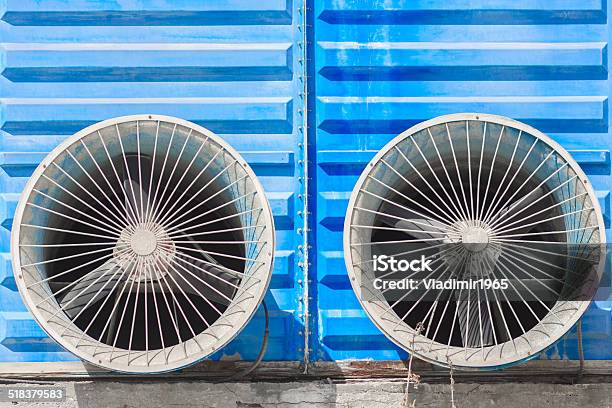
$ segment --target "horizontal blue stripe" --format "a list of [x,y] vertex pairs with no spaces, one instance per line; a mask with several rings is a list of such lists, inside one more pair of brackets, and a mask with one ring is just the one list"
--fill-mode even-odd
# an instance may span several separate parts
[[[219,120],[197,120],[191,119],[191,121],[206,128],[216,133],[253,134],[272,134],[281,132],[290,133],[292,129],[291,124],[286,121],[280,120],[229,120],[225,121]],[[86,121],[64,121],[60,120],[40,121],[31,120],[19,122],[13,121],[8,121],[2,126],[2,130],[14,134],[42,134],[53,133],[69,135],[78,131],[97,122],[96,120]]]
[[287,67],[200,67],[174,66],[172,67],[47,67],[8,68],[3,71],[1,75],[14,82],[149,82],[203,82],[226,81],[286,81],[292,79],[292,71]]
[[146,26],[150,25],[167,26],[196,26],[208,25],[226,26],[230,20],[233,25],[280,25],[291,24],[292,18],[289,10],[275,11],[178,11],[150,11],[146,10],[136,11],[108,11],[76,11],[16,12],[10,11],[4,14],[2,20],[14,26]]
[[447,25],[465,24],[482,25],[553,24],[602,24],[606,22],[606,14],[601,10],[429,10],[425,11],[387,10],[356,11],[350,10],[338,10],[332,11],[328,10],[321,13],[319,17],[322,21],[332,24],[377,24],[422,25],[426,24]]
[[[411,127],[430,118],[428,115],[417,119],[406,120],[325,120],[319,127],[320,129],[333,134],[377,134],[381,133],[390,134],[398,134]],[[525,117],[516,118],[544,132],[608,132],[608,124],[606,118],[598,119],[571,119],[567,120],[557,119],[541,119]],[[441,112],[440,115],[445,114]]]
[[607,69],[602,66],[577,65],[573,66],[550,65],[546,66],[515,66],[507,65],[467,66],[456,65],[447,67],[434,67],[430,66],[414,67],[368,66],[340,67],[324,67],[319,71],[322,76],[334,81],[525,81],[542,80],[546,81],[557,80],[607,79]]

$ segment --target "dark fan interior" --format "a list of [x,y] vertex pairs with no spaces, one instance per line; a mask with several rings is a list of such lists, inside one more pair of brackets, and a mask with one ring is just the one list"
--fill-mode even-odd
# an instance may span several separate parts
[[[380,202],[373,223],[377,227],[401,227],[399,219],[381,214],[390,214],[407,220],[428,218],[438,223],[449,224],[448,219],[438,208],[452,214],[451,200],[456,200],[455,191],[463,204],[465,195],[469,210],[479,204],[482,209],[490,208],[494,202],[504,203],[506,207],[495,210],[509,213],[528,207],[514,220],[525,219],[521,224],[538,224],[515,230],[512,234],[532,234],[527,239],[535,242],[528,245],[545,248],[536,242],[567,242],[566,233],[537,235],[538,232],[559,231],[573,227],[565,224],[571,217],[554,218],[570,210],[564,205],[551,208],[565,193],[569,197],[567,190],[545,196],[549,191],[561,183],[563,179],[553,179],[538,188],[539,184],[550,174],[545,171],[538,172],[525,185],[521,187],[534,168],[519,167],[527,152],[519,147],[508,175],[504,178],[511,157],[508,152],[497,155],[495,164],[491,173],[492,155],[485,155],[497,142],[500,128],[492,127],[487,135],[484,159],[480,162],[482,136],[471,136],[470,157],[468,158],[464,134],[453,139],[461,182],[452,156],[442,150],[442,158],[447,174],[438,156],[430,154],[428,159],[438,181],[427,166],[422,165],[418,168],[426,182],[400,157],[388,160],[412,185],[397,177],[391,186],[398,194],[389,189],[386,197],[390,202]],[[505,300],[498,294],[500,302],[495,302],[492,291],[487,291],[488,303],[482,290],[471,290],[470,317],[468,321],[465,302],[469,295],[464,291],[460,303],[457,291],[442,291],[439,298],[425,297],[419,302],[416,294],[401,302],[395,294],[387,299],[397,315],[413,328],[423,322],[423,333],[436,342],[453,346],[481,347],[481,340],[468,339],[465,330],[478,330],[479,318],[492,321],[494,333],[485,334],[485,343],[492,344],[494,335],[498,344],[518,337],[535,326],[549,311],[558,299],[549,293],[543,301],[516,282],[520,279],[526,282],[531,278],[526,271],[531,273],[557,292],[561,292],[565,278],[564,268],[567,260],[560,252],[558,256],[534,254],[561,268],[547,267],[545,273],[559,280],[539,275],[516,259],[522,249],[501,245],[502,255],[486,277],[483,272],[471,270],[465,262],[450,268],[439,255],[432,266],[434,272],[415,272],[412,278],[461,279],[484,277],[513,279],[520,293]],[[444,250],[457,249],[461,244],[453,241],[443,248],[432,248],[433,243],[416,242],[420,238],[441,236],[436,234],[414,233],[390,229],[373,229],[371,242],[404,241],[413,239],[416,243],[380,244],[372,246],[372,255],[393,255],[411,251],[408,255],[395,255],[397,259],[414,259],[421,255],[431,256]],[[376,276],[386,275],[388,280],[405,278],[407,272],[387,273],[375,272]],[[504,194],[502,192],[518,168],[518,175]],[[532,289],[547,290],[533,281],[528,286]],[[485,194],[488,175],[491,174],[490,191]],[[404,149],[414,149],[413,143],[405,143]],[[425,144],[426,137],[417,138],[415,142]],[[517,202],[531,193],[533,197],[523,200],[522,204]],[[499,189],[499,195],[493,202],[494,192]],[[411,223],[404,225],[404,229],[411,229]],[[471,163],[471,181],[468,164]],[[511,197],[520,187],[520,193]],[[513,264],[507,260],[512,255]],[[431,185],[440,197],[433,193]],[[428,201],[419,191],[428,196]],[[439,231],[431,227],[429,231]]]
[[[89,204],[91,209],[74,197],[56,188],[50,189],[48,194],[75,209],[94,216],[99,222],[94,222],[78,212],[57,203],[50,203],[50,209],[97,226],[108,226],[111,222],[100,214],[116,221],[116,208],[138,207],[142,196],[143,202],[153,199],[157,185],[162,182],[155,199],[176,209],[193,197],[198,196],[174,218],[175,226],[187,222],[178,229],[169,232],[178,236],[185,236],[177,247],[184,255],[177,261],[197,275],[204,273],[189,265],[195,263],[201,268],[217,273],[218,269],[210,269],[211,262],[236,271],[245,271],[245,260],[245,246],[231,243],[245,241],[245,232],[239,216],[231,216],[244,209],[239,208],[240,201],[223,206],[237,197],[234,189],[228,189],[210,200],[212,195],[227,186],[227,176],[211,181],[217,174],[210,170],[198,176],[201,166],[188,166],[194,152],[184,155],[172,172],[174,164],[171,157],[162,172],[168,137],[160,141],[155,157],[152,150],[138,154],[135,150],[127,156],[127,166],[121,154],[113,154],[113,165],[100,159],[103,177],[88,156],[81,154],[78,158],[93,180],[66,157],[64,163],[74,181],[59,172],[55,172],[61,185]],[[80,310],[74,323],[91,337],[118,348],[136,350],[157,349],[174,345],[193,337],[192,329],[198,335],[219,318],[219,312],[225,312],[229,302],[215,297],[207,301],[178,276],[187,275],[177,264],[173,265],[179,273],[172,273],[182,290],[178,290],[170,277],[125,285],[122,280],[112,291],[113,281],[85,310]],[[60,305],[70,290],[62,290],[76,280],[104,265],[111,257],[114,239],[53,231],[45,231],[42,242],[66,245],[44,249],[43,259],[61,258],[107,248],[108,250],[45,264],[45,276],[50,277],[49,286]],[[61,217],[50,217],[48,226],[90,234],[102,234],[98,228]],[[235,278],[232,285],[220,279],[212,279],[204,274],[210,285],[231,299],[235,296],[240,280]],[[221,244],[208,243],[203,245],[188,242],[194,240],[229,242]],[[206,251],[229,255],[230,257],[214,255],[206,256],[199,251],[204,247]],[[99,201],[94,200],[77,185],[86,186]],[[190,213],[189,209],[208,198],[208,202]],[[94,241],[103,245],[68,246]],[[155,160],[154,172],[150,174],[151,160]],[[186,190],[191,181],[197,177],[198,181]],[[208,182],[212,182],[204,191],[197,193]],[[117,180],[117,173],[123,184],[123,190]],[[125,314],[124,323],[120,325],[121,314]],[[61,273],[76,267],[73,272],[66,274]],[[137,321],[133,328],[126,322]],[[96,184],[103,189],[105,196],[97,189]],[[186,138],[174,138],[182,143]],[[105,181],[111,181],[112,190]],[[130,189],[130,179],[135,192]],[[151,197],[147,196],[151,185]],[[181,179],[181,184],[174,189]]]

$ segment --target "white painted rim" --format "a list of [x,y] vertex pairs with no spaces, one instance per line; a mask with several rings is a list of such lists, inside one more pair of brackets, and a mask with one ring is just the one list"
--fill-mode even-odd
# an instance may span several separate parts
[[[83,360],[102,368],[128,373],[162,373],[176,370],[193,364],[207,357],[220,349],[234,339],[253,317],[264,297],[270,282],[273,265],[275,246],[274,222],[272,212],[260,182],[250,166],[232,146],[209,130],[189,121],[169,116],[141,114],[118,117],[99,122],[83,129],[65,140],[47,155],[32,174],[23,191],[15,212],[11,235],[11,255],[16,284],[24,302],[41,328],[64,348]],[[110,126],[136,121],[159,121],[186,127],[205,136],[224,150],[236,160],[247,174],[259,197],[267,232],[266,264],[258,273],[263,278],[256,288],[256,296],[248,301],[248,310],[244,313],[233,313],[232,319],[234,328],[226,331],[204,351],[190,355],[184,358],[177,358],[165,364],[145,365],[119,364],[95,357],[70,343],[53,328],[34,304],[21,276],[22,262],[18,251],[22,220],[27,200],[30,196],[34,187],[47,167],[67,148],[86,136]],[[213,325],[224,319],[231,306],[225,312]]]
[[[372,158],[359,178],[351,194],[344,223],[343,240],[345,264],[353,290],[369,318],[387,338],[400,347],[407,350],[422,359],[447,368],[451,363],[455,368],[470,370],[497,369],[529,360],[550,346],[572,328],[588,307],[591,302],[581,301],[572,317],[566,320],[562,326],[549,341],[539,342],[537,348],[524,345],[518,347],[518,352],[503,354],[504,343],[490,348],[501,347],[500,357],[485,360],[461,358],[462,352],[454,354],[460,357],[448,357],[448,351],[440,353],[412,347],[416,343],[424,342],[429,343],[430,339],[418,333],[411,327],[403,322],[403,333],[392,329],[396,325],[380,319],[381,309],[380,302],[364,300],[361,287],[356,282],[357,278],[353,265],[353,257],[351,249],[351,232],[352,220],[360,190],[374,166],[392,149],[401,142],[419,132],[433,126],[451,122],[464,121],[480,121],[510,127],[524,132],[545,143],[567,162],[587,192],[596,215],[599,241],[602,245],[606,243],[605,226],[601,209],[595,192],[585,173],[578,164],[564,148],[545,134],[528,125],[503,116],[475,113],[456,113],[437,117],[420,123],[403,132],[391,140]],[[601,278],[606,257],[601,257],[597,272]],[[451,346],[449,350],[459,351],[465,348]],[[488,354],[494,351],[484,348]],[[542,321],[550,317],[549,313]],[[533,331],[528,329],[526,335]]]

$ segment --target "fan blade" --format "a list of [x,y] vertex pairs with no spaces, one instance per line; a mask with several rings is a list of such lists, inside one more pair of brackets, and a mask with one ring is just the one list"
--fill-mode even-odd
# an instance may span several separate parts
[[[387,225],[398,229],[398,232],[402,232],[412,237],[416,240],[425,240],[438,239],[441,241],[449,242],[448,237],[445,233],[449,227],[445,224],[439,221],[430,219],[425,219],[421,216],[408,210],[393,206],[390,206],[384,210],[386,214],[391,215],[382,218],[383,222]],[[439,242],[433,241],[428,241],[430,245],[435,245]]]
[[542,198],[544,194],[543,188],[538,188],[533,190],[527,194],[524,198],[514,203],[508,207],[508,212],[516,212],[521,211],[527,207],[532,205],[535,202]]
[[123,267],[118,264],[116,260],[111,259],[99,267],[87,274],[86,277],[70,288],[60,301],[60,306],[69,317],[73,318],[85,307],[89,307],[111,295],[118,281],[127,279],[123,273]]
[[211,264],[208,260],[204,261],[196,261],[192,258],[185,257],[181,254],[176,255],[177,262],[181,265],[180,267],[175,264],[175,268],[167,272],[172,275],[172,279],[168,279],[171,288],[179,288],[187,294],[202,298],[215,303],[227,306],[234,297],[240,281],[236,275],[226,271],[220,267]]
[[181,283],[182,289],[187,293],[204,297],[210,301],[225,305],[229,305],[228,297],[231,300],[235,295],[240,280],[236,274],[227,271],[216,259],[206,252],[199,243],[195,242],[194,238],[186,234],[187,238],[192,241],[191,246],[198,250],[202,260],[196,261],[192,255],[189,257],[181,253],[177,253],[176,256],[182,266],[175,268],[180,272],[185,272],[186,268],[190,273],[182,273],[183,278],[178,277],[177,282]]
[[404,230],[412,230],[405,233],[412,236],[416,239],[439,239],[442,241],[448,241],[447,235],[444,235],[442,228],[445,225],[436,221],[424,219],[410,219],[408,220],[401,220],[395,223],[394,227]]
[[[532,214],[536,212],[536,208],[540,209],[538,205],[534,206],[532,205],[545,195],[541,187],[530,192],[525,196],[517,201],[504,208],[493,218],[492,222],[506,217],[516,213],[521,212],[521,214],[513,218],[508,222],[513,222],[529,215],[529,211],[522,211],[529,207],[532,208],[531,212]],[[513,234],[525,233],[530,231],[536,226],[534,225],[513,231]],[[524,223],[529,223],[539,220],[535,217]],[[518,225],[514,225],[513,228],[517,226]]]

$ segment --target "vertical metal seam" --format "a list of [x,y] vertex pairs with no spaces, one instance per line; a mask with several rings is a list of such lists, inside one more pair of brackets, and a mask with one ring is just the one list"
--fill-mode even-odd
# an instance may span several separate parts
[[300,74],[302,82],[302,94],[301,96],[303,108],[302,113],[302,147],[301,149],[303,157],[303,225],[302,251],[303,257],[303,299],[304,343],[303,354],[304,374],[308,373],[309,366],[310,340],[309,280],[309,191],[308,136],[308,109],[307,98],[308,94],[307,61],[307,32],[308,28],[307,21],[306,2],[302,1],[299,7],[300,21],[298,28],[301,32],[301,38],[298,44],[300,47],[300,57],[302,61]]

